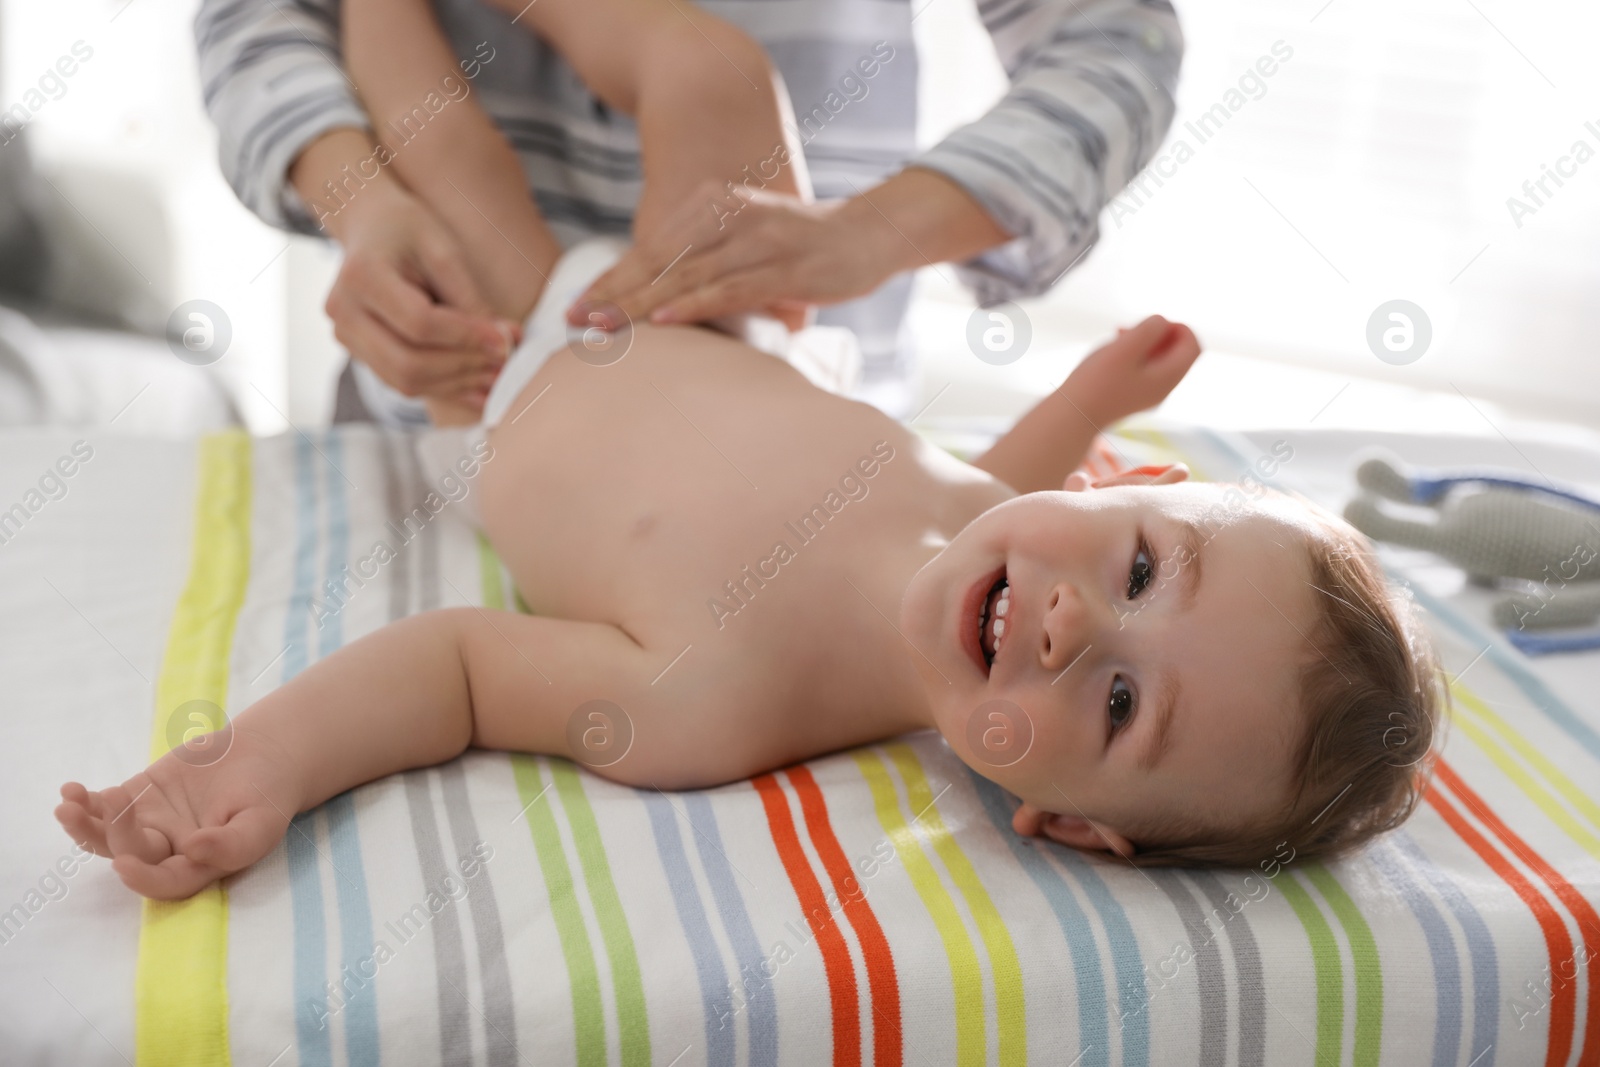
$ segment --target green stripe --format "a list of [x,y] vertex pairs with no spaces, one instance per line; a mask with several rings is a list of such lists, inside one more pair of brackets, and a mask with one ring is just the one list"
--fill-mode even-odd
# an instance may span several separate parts
[[1380,959],[1370,928],[1353,901],[1332,874],[1321,863],[1306,867],[1306,875],[1327,901],[1344,928],[1351,946],[1356,990],[1356,1029],[1353,1053],[1353,1067],[1369,1067],[1378,1063],[1382,1034],[1383,1010],[1383,985]]
[[551,760],[551,772],[571,827],[589,892],[610,962],[617,1005],[622,1067],[650,1067],[650,1040],[646,1007],[641,974],[631,933],[620,903],[594,814],[585,794],[576,767],[567,760]]
[[1295,878],[1294,872],[1285,871],[1286,877],[1276,880],[1280,890],[1304,926],[1312,949],[1317,987],[1317,1036],[1314,1056],[1317,1064],[1338,1064],[1342,1062],[1343,1011],[1344,1005],[1342,969],[1338,948],[1331,929],[1315,902]]
[[479,560],[480,580],[485,607],[494,610],[504,610],[505,606],[504,588],[499,560],[485,536],[480,531],[477,535]]
[[511,761],[519,798],[526,807],[526,816],[549,897],[566,965],[572,997],[578,1067],[607,1067],[606,1030],[598,974],[592,948],[576,899],[572,877],[558,833],[551,804],[535,802],[544,788],[536,758],[523,754],[512,754]]

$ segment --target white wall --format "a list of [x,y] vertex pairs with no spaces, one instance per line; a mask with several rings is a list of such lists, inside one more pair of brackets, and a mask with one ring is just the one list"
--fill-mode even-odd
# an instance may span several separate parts
[[[1152,312],[1186,320],[1213,349],[1502,401],[1506,405],[1600,424],[1600,362],[1591,357],[1600,316],[1600,156],[1586,163],[1518,227],[1505,202],[1582,140],[1600,152],[1600,67],[1592,59],[1600,8],[1570,0],[1331,0],[1179,1],[1188,47],[1164,180],[1102,215],[1102,243],[1048,298],[1025,305],[1035,325],[1035,346],[1079,342]],[[979,112],[1002,87],[991,48],[962,0],[928,0],[916,23],[924,58],[925,135],[932,137]],[[1377,361],[1364,340],[1367,319],[1379,302],[1411,299],[1432,318],[1435,337],[1427,354],[1407,367]],[[1186,128],[1280,39],[1294,55],[1204,144]],[[924,271],[925,318],[953,296],[938,274]],[[1175,161],[1179,138],[1195,151],[1181,166]],[[951,73],[956,66],[990,71],[986,78]],[[1013,376],[1043,388],[1048,374]]]

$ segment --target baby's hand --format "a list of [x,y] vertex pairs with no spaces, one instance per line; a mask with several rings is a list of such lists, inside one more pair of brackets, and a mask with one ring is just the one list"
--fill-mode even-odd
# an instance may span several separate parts
[[1152,315],[1131,329],[1120,330],[1116,339],[1087,356],[1071,374],[1067,383],[1077,403],[1102,428],[1130,414],[1157,406],[1175,387],[1202,352],[1198,341],[1189,327]]
[[299,805],[298,784],[286,759],[237,739],[232,749],[210,765],[198,765],[199,757],[183,758],[190,750],[174,750],[122,784],[94,792],[73,781],[61,787],[62,804],[55,809],[55,816],[73,840],[99,855],[113,858],[112,867],[128,888],[153,899],[185,899],[216,880],[247,867],[268,854],[282,837]]

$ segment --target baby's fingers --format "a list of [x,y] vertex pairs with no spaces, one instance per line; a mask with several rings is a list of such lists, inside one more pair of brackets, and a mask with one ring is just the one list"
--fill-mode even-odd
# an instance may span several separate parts
[[134,856],[119,854],[112,862],[113,869],[128,888],[146,897],[162,900],[176,900],[190,897],[227,873],[193,861],[182,855],[173,855],[157,863],[148,863]]
[[284,835],[289,823],[280,815],[266,806],[248,808],[234,814],[225,825],[199,829],[183,841],[182,853],[192,861],[229,873],[243,869],[265,856]]
[[74,842],[97,855],[108,857],[112,854],[107,844],[103,821],[96,818],[80,796],[87,792],[75,783],[68,784],[76,787],[75,792],[65,785],[62,789],[63,803],[56,807],[54,814],[58,822]]
[[124,787],[110,787],[103,791],[103,798],[108,816],[106,824],[107,844],[115,857],[130,856],[151,864],[158,863],[172,854],[171,844],[165,834],[142,824],[139,803],[151,787],[146,785],[136,794],[131,794]]

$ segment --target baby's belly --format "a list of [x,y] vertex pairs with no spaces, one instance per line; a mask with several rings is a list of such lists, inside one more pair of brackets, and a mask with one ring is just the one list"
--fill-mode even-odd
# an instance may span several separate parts
[[638,639],[669,640],[688,632],[726,633],[727,615],[760,598],[781,599],[776,577],[791,573],[802,551],[815,568],[829,550],[801,540],[800,518],[883,439],[900,428],[872,409],[824,394],[773,357],[704,331],[639,327],[629,354],[612,367],[590,367],[564,351],[551,358],[510,410],[521,413],[492,434],[493,455],[484,467],[482,510],[486,531],[532,609],[543,614],[617,623]]

